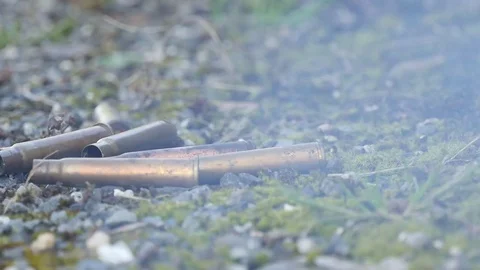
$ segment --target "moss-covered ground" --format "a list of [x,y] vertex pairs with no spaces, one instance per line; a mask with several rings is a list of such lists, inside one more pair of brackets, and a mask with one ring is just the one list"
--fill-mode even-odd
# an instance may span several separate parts
[[[186,269],[224,269],[235,262],[226,250],[216,245],[212,254],[198,252],[216,244],[216,237],[235,232],[238,227],[247,226],[262,239],[265,251],[258,252],[248,263],[248,269],[257,269],[279,259],[275,251],[291,259],[300,255],[296,242],[301,235],[319,240],[316,247],[307,254],[301,254],[313,266],[317,256],[332,255],[361,264],[374,265],[389,257],[401,258],[407,261],[410,269],[440,269],[448,260],[461,254],[471,267],[454,269],[479,269],[480,184],[479,149],[479,61],[480,21],[476,12],[480,6],[470,1],[440,1],[432,7],[425,1],[251,1],[211,0],[200,20],[194,21],[196,14],[170,15],[164,20],[134,8],[123,17],[108,9],[108,2],[87,7],[70,0],[70,9],[45,30],[35,30],[30,19],[12,24],[0,24],[0,50],[71,42],[92,43],[96,52],[80,66],[74,65],[63,77],[70,89],[58,94],[44,94],[91,121],[91,111],[100,100],[118,99],[118,108],[138,124],[157,119],[165,119],[178,125],[181,137],[196,144],[245,139],[253,140],[259,147],[317,141],[338,161],[335,166],[305,174],[290,171],[260,175],[263,184],[242,189],[213,187],[210,196],[196,201],[176,202],[169,195],[144,195],[150,200],[135,202],[128,206],[140,217],[157,216],[179,225],[168,230],[182,242],[164,249],[169,262],[155,262],[153,269],[176,269],[173,260]],[[111,24],[102,17],[103,13],[112,14],[120,21],[157,23],[180,28],[184,19],[197,22],[184,27],[202,38],[184,37],[179,32],[167,39],[168,31],[150,32]],[[32,266],[45,265],[53,261],[58,265],[70,265],[86,256],[82,248],[72,246],[63,258],[53,254],[38,256],[27,251],[25,256]],[[3,105],[2,124],[26,121],[39,110],[36,102],[20,100],[21,112],[15,112],[15,104]],[[182,229],[182,222],[194,213],[210,206],[226,209],[219,218],[197,218],[198,226],[194,231]],[[145,48],[156,50],[159,39],[167,51],[159,61],[149,61]],[[420,233],[430,240],[420,247],[402,240],[402,235]],[[339,234],[349,249],[343,255],[331,250],[331,239]],[[201,9],[188,1],[165,1],[166,7],[192,6]],[[82,33],[93,29],[98,39],[81,40]],[[10,237],[0,236],[0,250],[11,246]],[[239,209],[234,205],[248,197],[252,206]],[[135,235],[122,234],[123,239],[149,237],[137,231]],[[27,78],[38,92],[34,77],[33,71]],[[1,95],[6,100],[17,93],[3,91]],[[16,89],[12,80],[4,89]]]

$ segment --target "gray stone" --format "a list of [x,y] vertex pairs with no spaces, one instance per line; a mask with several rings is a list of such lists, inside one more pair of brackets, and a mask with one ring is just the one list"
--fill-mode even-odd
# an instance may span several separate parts
[[68,220],[68,217],[66,211],[62,210],[63,211],[56,211],[51,214],[50,219],[51,222],[58,225],[59,224]]
[[313,251],[316,247],[316,244],[314,240],[313,242],[313,239],[305,237],[304,237],[297,239],[297,249],[300,254],[307,254]]
[[153,217],[146,217],[141,221],[149,225],[157,228],[161,228],[164,227],[164,223],[162,219],[159,217],[155,217],[151,216]]
[[38,211],[46,213],[50,213],[59,209],[70,206],[73,202],[73,201],[70,197],[65,195],[60,194],[52,197],[38,206]]
[[210,197],[211,193],[211,189],[207,186],[199,186],[189,190],[185,191],[179,194],[173,198],[173,201],[179,202],[200,201],[204,201],[208,199]]
[[429,118],[424,121],[417,124],[416,127],[416,132],[417,136],[428,136],[433,134],[437,132],[438,128],[439,127],[441,122],[439,119],[435,118]]
[[156,232],[152,234],[151,233],[150,240],[153,242],[157,245],[160,246],[168,246],[176,244],[179,240],[178,237],[171,233],[167,232]]
[[383,260],[377,265],[376,269],[380,270],[384,269],[393,270],[408,270],[409,268],[408,264],[405,260],[398,258],[392,257],[388,257]]
[[258,269],[261,270],[294,270],[292,269],[299,270],[306,270],[308,269],[304,264],[299,261],[293,260],[283,260],[268,264]]
[[132,212],[125,209],[120,210],[116,211],[106,219],[105,224],[108,226],[116,226],[135,222],[137,221],[137,217],[135,213]]
[[110,268],[104,263],[98,260],[92,259],[85,259],[87,260],[82,260],[77,264],[76,269],[77,270],[109,270]]
[[430,238],[425,234],[421,232],[403,232],[399,234],[398,239],[399,241],[404,243],[409,246],[418,249],[426,247],[430,242]]
[[18,214],[23,213],[27,213],[31,210],[29,208],[22,203],[16,202],[11,202],[8,207],[8,213],[14,213]]
[[220,186],[223,187],[241,187],[240,181],[241,181],[239,177],[236,174],[232,173],[225,173],[220,180]]
[[243,188],[251,186],[259,185],[259,184],[263,183],[263,180],[250,174],[245,173],[241,173],[237,175],[232,173],[227,173],[221,178],[220,182],[220,186],[225,187]]
[[340,259],[335,257],[327,256],[320,256],[315,259],[315,265],[321,268],[321,269],[338,270],[361,270],[366,268],[363,266],[350,261]]

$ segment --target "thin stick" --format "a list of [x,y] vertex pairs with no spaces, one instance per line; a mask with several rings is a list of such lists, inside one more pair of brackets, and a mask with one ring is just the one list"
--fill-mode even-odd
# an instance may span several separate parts
[[103,19],[108,23],[120,29],[130,33],[143,32],[150,34],[153,34],[164,31],[166,27],[158,26],[154,26],[138,27],[126,24],[119,21],[107,15],[103,15]]
[[480,135],[479,135],[467,144],[454,155],[450,158],[446,160],[443,164],[446,164],[450,162],[454,159],[460,154],[464,151],[470,146],[480,139]]

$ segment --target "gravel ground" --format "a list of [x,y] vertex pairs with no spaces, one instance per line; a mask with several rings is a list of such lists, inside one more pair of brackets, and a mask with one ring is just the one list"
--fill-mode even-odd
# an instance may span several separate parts
[[289,170],[269,171],[258,175],[226,173],[218,186],[186,188],[124,187],[116,186],[73,188],[56,185],[40,186],[26,182],[27,173],[0,177],[0,267],[7,269],[252,269],[270,270],[293,269],[371,270],[390,269],[480,269],[478,193],[479,115],[479,79],[480,3],[466,0],[381,1],[377,0],[347,1],[248,1],[60,0],[31,1],[0,0],[0,147],[84,128],[94,123],[93,110],[102,101],[112,102],[122,117],[137,126],[161,119],[175,124],[186,145],[233,141],[243,139],[251,140],[260,148],[318,141],[335,157],[324,170],[303,174]]

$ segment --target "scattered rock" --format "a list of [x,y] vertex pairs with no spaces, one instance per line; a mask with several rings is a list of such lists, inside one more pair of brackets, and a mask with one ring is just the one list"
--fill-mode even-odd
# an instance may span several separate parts
[[107,244],[102,245],[97,248],[97,254],[99,259],[103,262],[108,264],[117,265],[130,263],[134,260],[134,256],[127,244],[124,242],[117,242],[111,245]]
[[137,261],[141,264],[147,264],[150,260],[152,258],[157,254],[158,250],[158,246],[151,242],[152,241],[148,241],[140,245],[140,247],[136,255]]
[[81,260],[81,261],[77,263],[76,270],[107,270],[111,269],[108,265],[98,260],[90,259],[84,259],[86,260]]
[[261,179],[250,174],[245,173],[241,173],[237,175],[232,173],[226,173],[220,180],[220,186],[225,187],[243,188],[251,186],[255,186],[260,184],[264,182]]
[[247,249],[243,247],[233,247],[230,251],[230,258],[235,261],[242,261],[248,258],[249,254]]
[[159,217],[146,217],[141,221],[147,224],[156,228],[160,228],[164,227],[164,223],[162,219]]
[[41,233],[31,245],[30,247],[32,251],[36,253],[52,249],[54,247],[56,238],[54,234],[52,233]]
[[429,118],[424,121],[417,124],[416,127],[416,132],[417,136],[428,136],[434,134],[438,129],[441,124],[441,120],[440,120],[436,118]]
[[377,265],[375,269],[381,270],[385,269],[392,270],[408,270],[409,268],[409,266],[407,262],[403,259],[392,257],[388,257],[383,260]]
[[194,188],[190,190],[185,191],[179,194],[172,199],[174,201],[179,202],[200,201],[204,201],[208,199],[211,194],[211,190],[208,186],[204,185],[206,186],[199,186]]
[[123,209],[115,212],[109,217],[106,219],[105,223],[107,226],[114,227],[120,225],[137,222],[137,218],[136,214],[132,212],[125,209]]
[[85,44],[76,43],[74,44],[50,44],[43,46],[42,50],[46,58],[59,61],[61,60],[70,59],[82,58],[88,56],[93,50],[92,46]]
[[281,261],[274,262],[261,267],[259,270],[294,270],[292,269],[299,270],[307,270],[308,268],[304,266],[302,262],[294,260],[279,260]]
[[297,249],[297,250],[299,253],[304,255],[309,253],[315,250],[316,246],[316,243],[310,238],[302,237],[297,240],[297,245],[296,243]]
[[398,240],[413,248],[419,249],[424,248],[430,243],[430,238],[425,234],[421,232],[412,232],[414,233],[406,232],[401,232],[398,236]]
[[96,251],[100,246],[107,245],[110,243],[110,236],[104,232],[100,231],[96,231],[88,238],[86,242],[86,246],[89,250]]
[[319,269],[340,270],[361,270],[366,268],[363,266],[350,261],[340,259],[335,257],[327,256],[320,256],[315,259],[315,265],[319,267],[321,268]]
[[338,255],[344,257],[346,257],[350,252],[350,248],[347,242],[342,238],[340,234],[334,234],[334,235],[330,241],[326,253],[332,255]]
[[30,209],[28,207],[21,203],[17,202],[12,202],[6,205],[8,205],[8,213],[13,213],[17,214],[26,213],[30,212]]
[[70,195],[70,196],[76,203],[80,203],[83,202],[83,196],[82,192],[81,192],[75,191],[77,192],[72,192]]
[[59,194],[52,197],[38,206],[38,211],[46,213],[50,213],[54,211],[59,210],[62,208],[70,206],[73,201],[70,197],[69,197],[65,195]]
[[59,224],[64,222],[68,220],[68,217],[66,211],[62,210],[63,211],[57,211],[52,213],[50,217],[50,221],[53,223],[58,225]]

